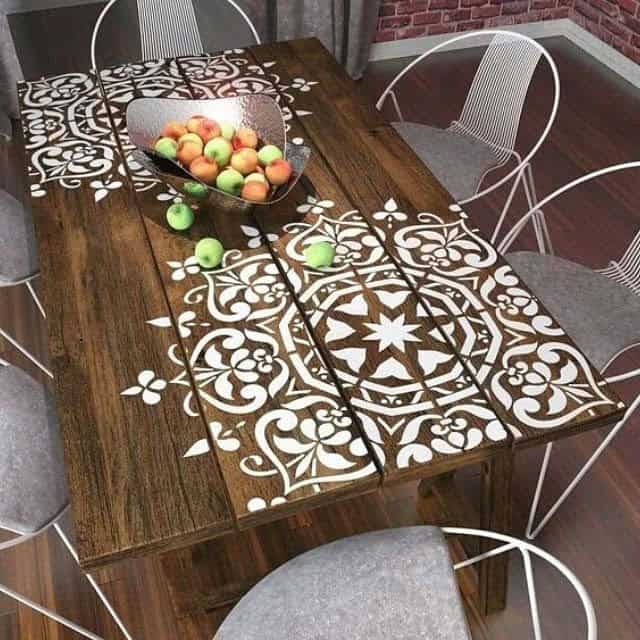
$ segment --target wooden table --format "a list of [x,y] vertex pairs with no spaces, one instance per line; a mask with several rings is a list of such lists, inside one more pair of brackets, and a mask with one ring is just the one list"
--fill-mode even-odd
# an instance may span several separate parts
[[[546,442],[617,421],[625,407],[563,331],[470,220],[316,40],[301,40],[218,54],[132,64],[94,74],[70,74],[22,84],[20,97],[49,331],[49,343],[80,561],[87,570],[131,555],[190,544],[366,492],[390,482],[439,476],[471,464],[484,464],[483,526],[509,530],[512,450]],[[279,101],[288,122],[290,143],[309,145],[314,152],[304,178],[283,203],[234,215],[201,209],[190,232],[173,233],[164,222],[165,208],[179,195],[133,162],[123,114],[129,101],[136,96],[211,98],[263,91]],[[199,237],[218,236],[228,250],[221,269],[202,271],[191,256]],[[324,238],[338,249],[334,267],[319,271],[304,267],[303,247]],[[504,604],[505,566],[497,563],[485,575],[487,610]]]

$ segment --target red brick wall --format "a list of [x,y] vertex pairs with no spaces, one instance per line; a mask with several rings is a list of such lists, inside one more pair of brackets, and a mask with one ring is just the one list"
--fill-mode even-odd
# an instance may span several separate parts
[[640,0],[382,0],[378,28],[374,41],[383,42],[436,34],[453,33],[462,31],[569,17],[583,27],[636,62],[640,64]]
[[578,24],[640,65],[640,1],[632,0],[574,0],[574,6],[571,17]]

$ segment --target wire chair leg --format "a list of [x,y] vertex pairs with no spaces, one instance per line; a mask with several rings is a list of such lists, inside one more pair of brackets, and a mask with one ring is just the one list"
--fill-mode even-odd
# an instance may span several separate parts
[[93,640],[103,640],[101,637],[74,623],[53,611],[39,604],[1,584],[0,585],[0,592],[17,602],[27,607],[86,638]]
[[53,379],[53,375],[51,371],[46,367],[32,354],[2,329],[0,327],[0,336],[8,342],[22,354],[34,364],[43,372],[48,376]]
[[[547,254],[544,236],[539,211],[535,211],[535,212],[531,219],[536,237],[539,252],[542,254]],[[537,203],[533,192],[531,191],[526,170],[526,166],[523,170],[523,179],[522,183],[526,198],[528,203],[529,209],[533,209]]]
[[518,186],[524,175],[523,171],[521,171],[514,177],[514,182],[510,191],[491,238],[491,243],[496,244],[498,236],[503,224],[516,192]]
[[[538,217],[543,234],[546,247],[546,252],[551,255],[554,255],[554,250],[544,211],[540,208],[536,213],[536,217]],[[538,200],[533,173],[532,168],[530,163],[528,163],[525,168],[525,179],[528,183],[534,205],[537,205]]]
[[531,540],[535,539],[564,502],[599,458],[610,443],[625,424],[630,417],[640,405],[640,395],[638,395],[634,401],[629,407],[623,418],[614,427],[609,433],[582,467],[561,495],[543,517],[535,529],[533,529],[533,523],[536,513],[542,487],[546,474],[551,450],[550,446],[547,447],[538,480],[538,484],[532,505],[526,533],[526,537]]
[[[90,574],[83,572],[88,581],[114,621],[124,636],[128,640],[133,640],[133,639],[119,616],[96,581]],[[74,547],[58,523],[53,524],[55,530],[70,554],[79,566],[79,559]]]
[[32,285],[31,281],[26,281],[25,284],[34,301],[40,312],[42,316],[46,319],[46,313],[42,304]]
[[548,469],[549,462],[554,443],[550,443],[545,447],[545,451],[542,464],[540,469],[536,488],[530,509],[529,517],[526,529],[526,537],[529,539],[533,539],[532,532],[542,490]]

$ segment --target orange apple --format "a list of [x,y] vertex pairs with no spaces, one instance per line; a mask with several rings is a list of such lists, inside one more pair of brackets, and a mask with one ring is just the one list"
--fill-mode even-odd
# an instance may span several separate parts
[[199,121],[198,127],[195,132],[202,140],[205,144],[213,139],[221,136],[221,130],[219,124],[215,120],[204,118]]
[[192,175],[207,184],[211,185],[215,184],[219,169],[215,160],[210,159],[203,155],[200,155],[193,160],[189,166],[189,170]]
[[189,132],[196,133],[198,127],[201,121],[205,119],[205,116],[197,115],[190,118],[186,123],[186,127]]
[[182,136],[187,133],[187,129],[182,123],[175,121],[171,121],[166,123],[161,133],[161,137],[172,138],[178,140]]
[[282,159],[272,161],[266,168],[265,171],[267,179],[272,185],[279,186],[287,183],[292,175],[292,168],[289,162]]
[[258,145],[258,135],[253,129],[247,128],[239,128],[237,131],[233,139],[233,145],[235,149],[246,147],[253,149],[256,149]]
[[248,148],[242,148],[232,155],[230,163],[232,167],[244,175],[248,175],[254,172],[258,165],[258,154],[254,149]]
[[177,153],[177,160],[185,167],[189,167],[195,158],[202,155],[203,149],[202,143],[191,139],[183,140],[179,143]]
[[255,202],[266,202],[269,195],[269,188],[267,184],[256,181],[250,181],[244,184],[241,194],[243,199]]

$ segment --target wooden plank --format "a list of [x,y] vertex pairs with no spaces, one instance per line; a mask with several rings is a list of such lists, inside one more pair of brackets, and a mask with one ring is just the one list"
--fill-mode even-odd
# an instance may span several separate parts
[[[487,457],[489,449],[502,446],[509,436],[449,346],[446,339],[396,267],[327,166],[315,147],[304,177],[289,197],[274,206],[254,208],[256,223],[284,270],[292,291],[345,398],[355,410],[389,481],[415,475],[440,474],[444,469]],[[295,111],[293,86],[279,83],[279,63],[266,62],[264,76],[237,81],[235,85],[273,95],[288,112],[289,139],[301,144],[303,131]],[[211,97],[226,90],[220,80],[224,66],[214,61],[205,69],[199,59],[180,62],[197,98]],[[325,239],[337,247],[335,267],[322,272],[305,268],[302,252],[309,242]],[[384,334],[394,336],[393,341],[384,340]]]
[[[178,362],[171,352],[166,355],[176,368],[170,383],[183,391],[184,408],[189,416],[202,412],[210,428],[210,441],[196,440],[182,452],[191,459],[213,445],[239,527],[247,527],[343,497],[374,490],[381,477],[348,407],[336,387],[298,311],[287,285],[267,249],[256,245],[257,238],[241,230],[250,223],[246,212],[221,210],[186,198],[198,210],[196,224],[187,232],[175,233],[166,226],[165,210],[178,194],[129,165],[136,196],[171,311],[170,318],[149,318],[162,332],[172,319],[180,328],[182,343],[189,357]],[[122,88],[120,79],[104,81],[106,95],[122,95],[121,108],[126,107],[124,96],[184,97],[191,94],[175,60],[162,63],[141,65],[129,71],[130,94]],[[217,236],[228,250],[220,270],[202,271],[192,259],[196,242],[204,236]],[[204,57],[204,62],[216,68],[216,79],[222,82],[223,68],[241,87],[238,54]],[[118,123],[118,135],[125,153],[131,146],[122,122]],[[196,395],[187,381],[191,376],[196,380]],[[290,331],[288,341],[283,337],[284,326]]]
[[35,224],[39,243],[44,303],[48,313],[49,357],[55,377],[54,385],[67,465],[67,474],[79,555],[85,568],[147,550],[229,531],[233,524],[213,455],[193,461],[183,459],[183,452],[192,442],[207,435],[203,420],[187,420],[182,410],[183,393],[168,382],[174,374],[164,354],[179,341],[174,325],[159,333],[147,320],[168,315],[167,303],[132,194],[123,187],[124,179],[117,145],[101,107],[98,87],[92,75],[73,74],[22,85],[21,96]]
[[[508,450],[483,464],[482,483],[481,529],[513,536],[512,511],[513,452]],[[480,564],[478,569],[479,577],[479,591],[480,609],[484,616],[505,609],[507,602],[509,567],[509,554],[502,554]],[[501,544],[484,539],[480,541],[480,554],[485,552]]]
[[[438,327],[432,320],[402,273],[390,259],[382,245],[329,171],[319,153],[314,153],[305,172],[306,178],[292,197],[267,209],[255,209],[255,217],[264,234],[270,233],[281,221],[304,215],[303,219],[287,225],[270,245],[283,266],[300,305],[347,398],[356,411],[385,471],[385,480],[392,481],[414,475],[422,477],[476,461],[490,455],[492,450],[503,447],[510,437]],[[335,247],[337,256],[331,268],[317,270],[305,267],[304,248],[317,241],[327,241]],[[296,136],[298,124],[293,118],[291,134]]]
[[[360,93],[356,85],[317,40],[309,39],[252,48],[258,61],[279,60],[278,72],[282,85],[294,84],[294,77],[314,82],[296,101],[296,108],[314,114],[300,119],[308,138],[312,140],[369,224],[383,240],[390,255],[411,281],[433,317],[446,331],[451,343],[474,373],[477,384],[490,395],[495,411],[525,446],[528,440],[539,442],[615,421],[624,410],[624,406],[598,373],[507,264],[483,237],[413,152]],[[380,210],[379,202],[394,199],[389,209]]]

